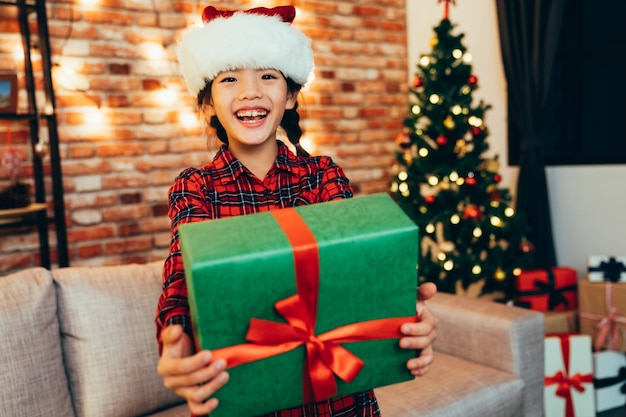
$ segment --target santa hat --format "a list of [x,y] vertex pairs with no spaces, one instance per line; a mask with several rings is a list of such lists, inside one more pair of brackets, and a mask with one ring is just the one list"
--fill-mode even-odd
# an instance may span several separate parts
[[302,86],[312,78],[313,64],[313,56],[310,39],[290,24],[295,16],[295,8],[291,6],[282,6],[269,9],[265,8],[257,8],[244,11],[219,10],[209,5],[203,12],[203,24],[189,29],[183,36],[177,50],[178,60],[189,91],[196,96],[205,88],[206,84],[214,79],[220,72],[244,68],[265,69],[275,69]]

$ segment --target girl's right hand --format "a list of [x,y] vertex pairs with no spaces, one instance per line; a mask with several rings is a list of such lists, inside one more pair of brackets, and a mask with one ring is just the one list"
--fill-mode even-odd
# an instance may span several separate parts
[[201,351],[192,355],[193,349],[191,338],[185,333],[180,325],[170,325],[164,329],[161,335],[163,345],[162,353],[157,366],[158,373],[163,377],[164,385],[186,400],[191,412],[195,415],[206,415],[213,411],[218,405],[218,400],[212,396],[229,380],[229,374],[225,371],[226,365],[225,360],[212,361],[212,353],[208,351]]

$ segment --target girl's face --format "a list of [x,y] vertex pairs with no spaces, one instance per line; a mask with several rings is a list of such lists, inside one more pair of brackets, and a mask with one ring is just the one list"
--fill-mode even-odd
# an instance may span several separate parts
[[293,94],[288,92],[286,80],[280,71],[269,69],[260,70],[254,69],[239,69],[220,73],[213,81],[208,105],[209,115],[216,115],[227,133],[229,146],[253,146],[275,141],[277,131],[286,109],[292,109],[295,104],[295,98]]

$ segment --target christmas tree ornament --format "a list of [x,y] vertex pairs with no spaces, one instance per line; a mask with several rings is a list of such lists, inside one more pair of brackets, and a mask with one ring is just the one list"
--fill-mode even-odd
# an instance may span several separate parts
[[494,181],[497,183],[501,182],[502,178],[501,175],[497,174],[495,175],[494,176]]
[[432,205],[435,202],[436,198],[434,195],[426,195],[428,196],[424,196],[424,201],[428,204]]
[[476,85],[478,80],[476,76],[472,75],[471,74],[468,78],[468,83],[471,85]]
[[449,5],[451,2],[454,6],[456,4],[455,1],[456,0],[438,0],[439,3],[444,2],[444,7],[443,18],[444,20],[448,20],[449,18]]
[[430,47],[433,48],[434,48],[438,45],[439,41],[437,37],[435,36],[434,36],[430,38],[429,43]]
[[506,280],[506,274],[504,270],[502,268],[498,267],[494,273],[494,279],[497,281],[503,281],[505,278]]
[[468,146],[464,140],[458,140],[455,145],[454,152],[457,154],[459,158],[461,158],[465,157],[468,150]]
[[468,204],[463,211],[463,218],[466,219],[471,219],[475,220],[480,218],[481,216],[482,218],[482,211],[477,205],[473,204]]
[[499,172],[500,164],[497,158],[491,158],[489,159],[485,159],[485,161],[481,164],[481,168],[488,172],[495,173]]
[[399,147],[400,149],[405,150],[409,149],[412,145],[411,141],[410,136],[407,132],[403,132],[399,134],[398,134],[396,138],[396,143]]
[[49,151],[49,146],[47,142],[47,141],[40,139],[34,146],[34,151],[36,155],[40,158],[43,158],[48,155]]
[[441,135],[439,135],[436,139],[436,143],[441,146],[444,146],[448,144],[448,140],[445,136]]
[[522,242],[520,244],[520,251],[523,253],[532,253],[534,250],[534,245],[525,238],[527,237],[523,237],[522,240]]
[[454,129],[456,125],[453,118],[450,116],[448,116],[443,122],[444,127],[449,130],[453,130]]
[[478,127],[473,127],[471,130],[473,136],[477,136],[481,134],[482,132],[482,130]]
[[412,87],[414,88],[418,88],[422,86],[423,85],[423,81],[422,77],[418,76],[415,76],[412,81]]

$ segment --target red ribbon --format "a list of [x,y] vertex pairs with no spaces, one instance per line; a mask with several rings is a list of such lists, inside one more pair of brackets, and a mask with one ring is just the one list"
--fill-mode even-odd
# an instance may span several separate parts
[[303,372],[303,397],[304,403],[323,400],[337,393],[335,375],[347,382],[352,382],[359,373],[364,365],[362,360],[339,344],[341,343],[398,338],[402,336],[400,326],[404,323],[417,321],[417,316],[398,317],[366,321],[345,325],[321,334],[315,334],[319,280],[319,254],[317,242],[314,235],[295,209],[289,208],[271,212],[290,242],[293,250],[297,285],[297,294],[276,302],[275,309],[286,319],[287,323],[274,322],[255,318],[251,319],[246,339],[249,343],[230,346],[214,350],[214,357],[226,359],[228,368],[288,352],[302,345],[306,347],[306,360]]
[[236,13],[255,14],[266,16],[279,16],[283,22],[290,23],[294,20],[296,13],[294,6],[280,6],[272,8],[258,7],[247,10],[223,10],[217,9],[213,6],[207,6],[202,13],[202,19],[205,24],[219,17],[230,17]]
[[593,383],[593,374],[588,374],[582,375],[579,373],[569,376],[570,350],[569,336],[559,336],[561,344],[561,349],[565,368],[565,372],[559,370],[553,377],[544,377],[544,385],[547,386],[557,384],[556,395],[565,399],[566,403],[565,417],[575,417],[571,389],[572,387],[579,392],[585,392],[585,387],[581,384],[586,383]]

